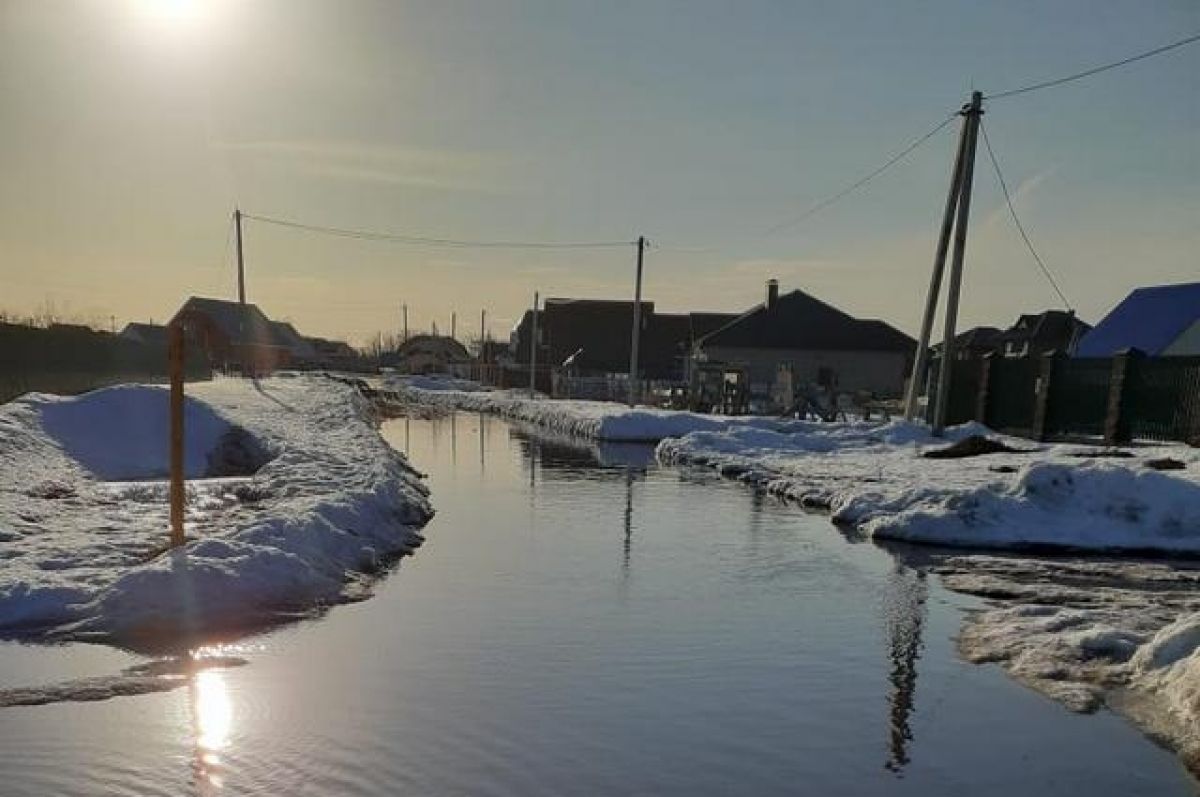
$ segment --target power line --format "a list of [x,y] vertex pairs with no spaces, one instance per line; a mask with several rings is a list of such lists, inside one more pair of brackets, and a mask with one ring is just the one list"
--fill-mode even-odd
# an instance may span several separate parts
[[355,239],[427,246],[437,246],[461,248],[554,249],[577,249],[633,246],[633,241],[573,242],[490,241],[449,239],[352,229],[310,224],[243,212],[243,218],[283,227]]
[[1152,57],[1200,40],[1200,33],[1198,33],[1171,43],[1133,56],[1076,73],[1014,89],[987,95],[984,99],[991,100],[1027,93],[1063,84]]
[[1010,215],[1028,250],[1067,310],[1071,311],[1072,307],[1046,265],[1033,246],[1029,237],[1016,212],[1005,180],[987,134],[986,127],[980,124],[986,149],[1002,190]]
[[932,129],[915,140],[884,163],[863,177],[836,193],[818,202],[796,218],[776,225],[766,231],[763,235],[770,235],[798,224],[822,210],[834,204],[843,198],[871,181],[892,167],[949,124],[959,113],[948,115]]

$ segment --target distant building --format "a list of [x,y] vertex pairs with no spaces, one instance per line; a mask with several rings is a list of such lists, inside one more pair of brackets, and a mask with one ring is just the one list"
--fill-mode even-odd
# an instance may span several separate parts
[[270,321],[271,328],[276,338],[286,346],[289,352],[289,359],[292,364],[301,364],[315,362],[317,352],[309,340],[299,334],[291,323],[283,321]]
[[[540,365],[559,367],[568,364],[574,373],[594,376],[627,374],[630,366],[634,302],[621,300],[549,298],[538,314],[538,361]],[[654,302],[642,300],[640,313],[639,370],[644,379],[679,382],[685,380],[690,350],[698,337],[736,318],[734,314],[702,313],[665,314],[656,312]],[[528,364],[530,360],[530,337],[532,330],[532,311],[527,311],[512,333],[509,348],[512,357],[517,363]]]
[[1125,349],[1136,348],[1151,356],[1200,356],[1200,282],[1139,288],[1133,291],[1080,340],[1076,353],[1077,357],[1109,357]]
[[289,364],[293,358],[289,339],[281,336],[274,325],[256,305],[201,297],[190,297],[169,323],[182,323],[190,340],[203,348],[212,367],[250,374],[268,373]]
[[766,302],[701,337],[694,344],[692,356],[699,363],[724,363],[741,367],[747,375],[751,392],[761,394],[771,390],[782,369],[788,373],[788,381],[797,386],[814,385],[846,392],[867,391],[881,395],[900,395],[917,344],[908,336],[880,320],[855,318],[799,290],[780,296],[776,280],[768,282]]
[[1037,357],[1050,352],[1072,353],[1083,335],[1091,329],[1090,325],[1078,319],[1073,313],[1059,310],[1052,310],[1037,314],[1022,314],[1016,323],[997,338],[995,352],[1007,358]]
[[385,353],[381,359],[381,365],[394,368],[402,373],[420,374],[437,373],[456,373],[471,363],[473,358],[464,346],[453,337],[434,335],[416,335],[403,342],[396,351]]
[[163,347],[168,345],[167,330],[166,326],[149,323],[130,322],[117,334],[120,338],[145,345]]

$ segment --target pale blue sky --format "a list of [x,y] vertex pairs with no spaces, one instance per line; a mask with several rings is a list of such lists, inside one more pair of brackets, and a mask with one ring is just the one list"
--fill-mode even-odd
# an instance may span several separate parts
[[[1200,31],[1200,4],[1190,0],[1122,2],[361,2],[150,0],[6,0],[0,7],[0,243],[4,309],[27,310],[51,299],[61,311],[106,319],[163,319],[189,294],[233,296],[235,282],[225,248],[231,207],[323,224],[470,239],[605,240],[649,236],[646,295],[664,309],[740,310],[759,300],[770,275],[862,316],[880,317],[912,333],[919,317],[956,131],[951,125],[878,181],[793,228],[768,236],[764,232],[862,175],[963,103],[972,87],[994,92],[1117,59]],[[1200,279],[1200,44],[1083,81],[993,103],[984,119],[1031,236],[1083,317],[1093,322],[1135,285]],[[632,250],[528,252],[423,249],[312,236],[250,223],[246,232],[249,295],[271,315],[293,319],[306,331],[361,341],[376,329],[394,329],[404,301],[413,327],[447,323],[456,308],[463,329],[477,329],[479,308],[485,307],[502,334],[536,290],[555,296],[628,297],[632,291]],[[1057,302],[1013,230],[981,149],[964,291],[963,324],[1001,324]]]

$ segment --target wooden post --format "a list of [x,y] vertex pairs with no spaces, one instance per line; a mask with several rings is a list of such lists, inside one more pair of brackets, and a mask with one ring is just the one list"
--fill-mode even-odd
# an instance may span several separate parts
[[944,272],[944,268],[955,215],[961,191],[961,180],[968,133],[969,121],[965,116],[961,131],[953,168],[950,187],[946,202],[921,328],[920,337],[906,394],[904,411],[906,420],[913,420],[916,415],[919,395],[925,380],[929,359],[929,344]]
[[1113,357],[1104,430],[1105,443],[1109,445],[1128,444],[1132,439],[1132,421],[1129,404],[1130,383],[1134,380],[1137,364],[1144,354],[1140,349],[1130,348],[1119,353]]
[[172,324],[169,328],[168,362],[170,379],[169,417],[170,424],[169,445],[170,488],[169,493],[170,506],[171,548],[184,545],[184,503],[185,499],[184,476],[184,340],[182,324]]
[[234,217],[236,241],[236,253],[238,272],[238,298],[239,304],[246,304],[244,269],[242,222],[242,214],[240,209],[235,208]]
[[628,404],[632,408],[640,398],[639,381],[639,354],[641,315],[641,295],[644,253],[646,242],[644,236],[639,236],[637,243],[635,291],[633,311],[633,322],[630,359]]
[[948,410],[952,371],[954,367],[956,323],[962,278],[963,263],[970,209],[973,178],[973,170],[979,126],[982,114],[982,94],[977,91],[972,94],[971,104],[964,110],[967,121],[965,127],[967,137],[962,168],[961,187],[954,233],[954,243],[951,276],[945,316],[945,324],[942,353],[942,366],[939,376],[932,432],[936,436],[941,436],[945,427]]
[[530,399],[534,398],[536,394],[536,365],[537,361],[538,309],[539,295],[535,290],[531,320],[530,363],[530,379],[529,383]]
[[1063,357],[1059,352],[1053,351],[1042,355],[1040,363],[1039,374],[1036,384],[1032,434],[1033,439],[1040,441],[1046,440],[1048,436],[1049,408],[1055,378]]

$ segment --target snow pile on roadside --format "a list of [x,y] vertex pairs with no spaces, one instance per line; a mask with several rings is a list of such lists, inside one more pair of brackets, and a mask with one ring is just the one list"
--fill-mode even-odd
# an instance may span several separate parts
[[390,558],[409,551],[421,542],[417,530],[431,515],[426,489],[404,459],[385,443],[375,427],[370,405],[349,386],[317,376],[250,381],[225,379],[189,386],[185,419],[188,476],[187,545],[163,554],[168,535],[167,484],[159,480],[166,472],[167,391],[160,387],[125,385],[70,398],[31,394],[0,408],[0,636],[26,638],[88,638],[134,643],[262,623],[284,612],[300,612],[355,596],[369,575]]
[[642,408],[632,409],[617,403],[585,400],[530,398],[527,391],[464,389],[453,386],[461,380],[435,380],[431,383],[428,377],[397,376],[385,378],[384,387],[406,401],[452,409],[490,413],[541,427],[555,433],[616,442],[653,442],[698,431],[717,431],[736,427],[785,429],[795,423],[768,418],[715,416],[689,412]]
[[[810,424],[785,428],[732,428],[716,432],[699,432],[660,442],[657,455],[664,462],[704,465],[802,503],[832,509],[834,520],[851,525],[869,536],[932,544],[993,548],[1046,547],[1200,553],[1200,452],[1178,445],[1135,449],[1127,459],[1079,458],[1079,445],[1040,445],[1010,438],[1004,442],[1019,451],[956,459],[928,459],[924,451],[988,431],[976,423],[949,429],[945,439],[934,439],[925,427],[901,421],[886,423]],[[1181,471],[1151,471],[1145,463],[1166,451],[1185,465]]]
[[1105,560],[1039,560],[952,556],[937,568],[948,588],[989,598],[996,605],[973,614],[960,637],[959,646],[965,657],[976,662],[996,662],[1019,680],[1077,711],[1092,711],[1106,704],[1130,717],[1149,734],[1174,748],[1192,771],[1200,775],[1200,569],[1193,565]]

